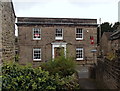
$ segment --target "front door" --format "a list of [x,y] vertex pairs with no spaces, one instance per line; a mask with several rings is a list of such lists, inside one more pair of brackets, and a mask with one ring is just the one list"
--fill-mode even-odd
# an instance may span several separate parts
[[62,52],[62,50],[66,58],[66,44],[68,43],[57,42],[56,43],[52,43],[52,59],[57,58],[55,57],[61,56],[61,53],[59,52]]
[[54,50],[55,58],[56,58],[62,55],[62,53],[65,53],[61,51],[64,51],[64,47],[55,47]]

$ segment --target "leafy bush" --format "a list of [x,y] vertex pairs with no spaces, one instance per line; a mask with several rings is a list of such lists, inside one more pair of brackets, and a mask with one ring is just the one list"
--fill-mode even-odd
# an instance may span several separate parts
[[57,73],[61,76],[63,77],[70,76],[74,73],[75,73],[75,64],[74,59],[70,57],[65,57],[61,52],[61,56],[58,57],[53,60],[47,62],[42,64],[41,67],[47,71],[51,72],[49,73],[52,74],[53,74],[53,75]]
[[42,70],[41,67],[37,68],[31,68],[33,67],[28,65],[26,66],[22,66],[18,64],[14,63],[4,63],[2,69],[2,82],[3,80],[2,86],[2,90],[5,91],[3,90],[18,91],[32,91],[36,90],[41,91],[52,90],[67,89],[67,90],[76,88],[77,86],[78,88],[78,84],[77,84],[72,76],[70,78],[70,76],[65,78],[61,78],[58,74],[53,75],[49,75],[49,72],[47,71]]

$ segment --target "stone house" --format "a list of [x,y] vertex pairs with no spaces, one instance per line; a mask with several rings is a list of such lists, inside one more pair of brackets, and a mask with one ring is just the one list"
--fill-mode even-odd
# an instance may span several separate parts
[[113,33],[110,37],[111,37],[111,41],[112,43],[111,44],[112,48],[114,51],[114,52],[118,50],[120,50],[120,29],[117,30],[117,31]]
[[[102,56],[104,56],[104,57],[108,55],[110,53],[114,53],[115,55],[116,51],[120,50],[120,30],[119,29],[114,32],[104,32],[101,38],[100,43],[99,50],[100,48]],[[99,52],[100,54],[100,51]]]
[[[18,38],[19,54],[20,58],[19,59],[19,63],[22,64],[31,63],[36,66],[38,64],[42,62],[45,62],[55,58],[60,55],[59,53],[62,48],[64,50],[64,54],[65,56],[67,55],[71,57],[74,57],[77,62],[81,62],[85,60],[93,61],[93,53],[91,53],[91,50],[95,49],[97,44],[97,19],[88,19],[70,18],[48,18],[30,17],[17,17],[17,23],[16,23],[18,27]],[[68,54],[67,52],[68,50]]]
[[102,53],[103,57],[104,56],[108,55],[106,54],[112,51],[111,46],[111,37],[110,37],[112,33],[113,32],[104,32],[101,38],[100,43],[100,49]]
[[14,42],[15,36],[15,18],[16,18],[14,10],[13,4],[11,0],[8,0],[8,2],[4,2],[4,0],[2,1],[0,1],[0,64],[2,60],[6,60],[5,61],[9,60],[13,60],[15,55],[15,48],[14,44],[15,40]]

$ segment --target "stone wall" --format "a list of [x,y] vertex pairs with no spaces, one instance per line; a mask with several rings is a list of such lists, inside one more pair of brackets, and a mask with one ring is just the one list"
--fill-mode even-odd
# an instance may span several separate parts
[[[48,19],[40,18],[20,18],[18,16],[18,24],[17,22],[18,27],[18,31],[19,49],[20,58],[19,62],[22,64],[29,63],[37,64],[41,62],[47,61],[51,59],[52,59],[52,43],[58,42],[62,42],[67,43],[66,46],[68,50],[69,56],[71,56],[75,57],[76,53],[76,47],[80,47],[84,48],[84,57],[87,57],[88,62],[89,61],[93,61],[93,53],[91,53],[91,50],[95,48],[97,43],[97,26],[96,21],[98,20],[94,19],[92,20],[91,18],[90,20],[84,19],[77,19],[77,20],[73,18],[74,19],[69,18],[65,19],[65,18],[60,19],[58,18],[46,18]],[[35,48],[37,47],[41,48],[42,54],[41,53],[42,59],[41,61],[33,61],[33,56],[32,51],[33,53],[33,48]],[[33,40],[33,31],[32,31],[34,27],[40,28],[41,30],[41,40]],[[55,32],[56,28],[62,28],[63,30],[63,40],[59,41],[55,40]],[[84,39],[82,40],[76,40],[76,36],[75,31],[76,28],[81,28],[83,29],[83,33]],[[91,45],[91,43],[90,36],[94,36],[94,40],[95,44]],[[25,22],[28,22],[28,24],[25,24]],[[82,62],[80,61],[79,61],[77,62]],[[38,24],[33,24],[36,23]]]
[[119,90],[116,91],[119,91],[120,90],[120,59],[119,57],[118,59],[110,61],[111,60],[104,59],[104,61],[99,60],[98,63],[98,65],[96,67],[96,80],[100,82],[104,82],[101,84],[106,84],[104,85],[108,87],[106,88],[113,89],[119,89]]
[[1,64],[2,54],[2,18],[1,20],[2,14],[2,2],[0,0],[0,62]]
[[0,17],[0,19],[2,23],[0,25],[1,26],[0,33],[1,31],[0,35],[1,39],[0,37],[0,45],[2,45],[2,60],[6,60],[5,61],[9,60],[13,60],[15,55],[15,15],[13,5],[11,1],[12,0],[7,0],[10,2],[0,2],[0,8],[1,6],[0,11],[1,13],[0,14],[2,14]]

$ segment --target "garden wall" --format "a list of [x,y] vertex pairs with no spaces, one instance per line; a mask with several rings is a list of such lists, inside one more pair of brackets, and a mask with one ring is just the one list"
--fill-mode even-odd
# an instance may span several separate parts
[[98,60],[98,63],[96,67],[96,80],[100,81],[98,82],[102,82],[110,89],[119,89],[120,91],[120,56],[118,59],[110,61],[111,60],[103,59],[105,60],[101,59],[103,60]]

